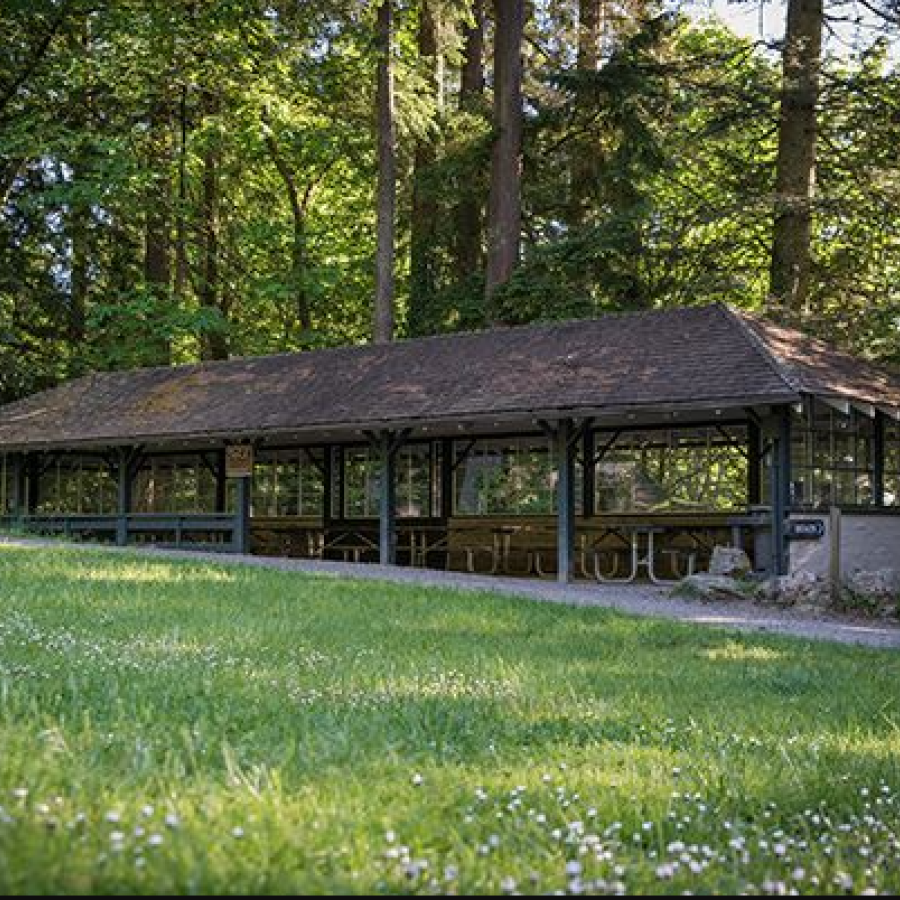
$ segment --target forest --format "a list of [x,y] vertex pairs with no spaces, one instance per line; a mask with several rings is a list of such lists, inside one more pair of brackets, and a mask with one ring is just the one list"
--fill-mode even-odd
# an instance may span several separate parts
[[0,400],[7,401],[92,371],[193,362],[716,301],[760,311],[889,365],[900,365],[900,7],[897,0],[785,0],[783,36],[774,41],[742,37],[694,5],[649,0],[0,0]]

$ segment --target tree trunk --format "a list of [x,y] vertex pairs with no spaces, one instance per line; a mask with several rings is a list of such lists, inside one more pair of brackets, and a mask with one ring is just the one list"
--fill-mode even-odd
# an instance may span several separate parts
[[525,18],[523,0],[495,0],[496,27],[495,50],[495,139],[493,155],[489,212],[486,294],[488,318],[495,325],[500,319],[495,300],[496,291],[509,281],[519,261],[522,224],[523,102],[523,65],[522,52]]
[[395,275],[397,186],[397,147],[395,113],[393,52],[393,0],[382,0],[378,11],[377,40],[379,58],[377,77],[377,117],[379,173],[378,179],[376,285],[374,320],[374,341],[379,344],[391,342],[394,338],[395,320],[394,306],[396,285]]
[[282,154],[277,141],[272,133],[267,131],[265,141],[271,157],[285,185],[292,213],[293,229],[291,282],[296,304],[296,315],[303,335],[312,331],[312,315],[309,295],[306,285],[307,251],[307,232],[306,228],[307,204],[312,192],[314,184],[309,187],[305,200],[301,197],[294,173]]
[[148,166],[151,180],[146,199],[144,274],[147,288],[155,304],[153,325],[157,327],[150,336],[147,361],[155,365],[167,365],[171,363],[171,344],[166,331],[165,318],[172,300],[171,233],[171,208],[172,202],[170,172],[171,152],[168,131],[170,125],[165,103],[161,101],[155,104],[150,116]]
[[806,311],[809,301],[812,231],[812,210],[815,187],[817,128],[817,106],[819,97],[823,36],[823,0],[790,0],[783,63],[783,82],[776,184],[774,241],[772,254],[770,301],[785,319],[796,319]]
[[484,60],[486,19],[485,0],[472,0],[472,23],[466,26],[464,53],[461,82],[461,104],[464,109],[483,96],[485,88]]
[[[411,257],[410,264],[411,284],[409,318],[409,332],[416,337],[433,331],[430,312],[437,289],[437,266],[436,249],[439,209],[434,187],[428,183],[438,158],[433,138],[429,135],[419,140],[415,154],[411,226]],[[441,85],[440,81],[438,24],[434,13],[433,0],[423,0],[418,40],[420,58],[428,63],[431,77],[431,101],[439,109]]]
[[0,164],[0,206],[5,205],[8,201],[17,180],[22,173],[25,167],[26,160],[22,158],[8,159]]
[[[455,250],[456,272],[459,282],[464,283],[475,277],[481,269],[483,246],[483,216],[482,201],[471,183],[460,185],[460,197],[455,216]],[[473,23],[466,28],[463,66],[461,76],[460,107],[463,112],[475,111],[482,101],[485,90],[484,58],[485,46],[485,9],[484,0],[473,0]]]
[[89,21],[86,19],[76,37],[75,48],[82,53],[87,63],[85,71],[85,81],[80,92],[78,109],[75,115],[80,138],[78,148],[71,163],[73,186],[83,189],[75,192],[69,205],[70,218],[69,225],[72,251],[70,292],[67,327],[68,343],[72,349],[78,348],[87,338],[87,313],[90,290],[90,268],[93,214],[91,201],[86,199],[83,187],[91,178],[95,148],[92,141],[95,122],[94,107],[93,37]]
[[604,7],[606,0],[579,0],[579,32],[578,67],[581,72],[596,72],[600,69],[602,42],[604,35]]
[[188,252],[188,183],[187,164],[190,127],[188,112],[188,88],[183,86],[179,106],[178,175],[177,207],[175,219],[175,260],[174,293],[179,303],[183,305],[187,299],[188,289],[190,281],[190,264]]
[[[71,206],[69,228],[72,249],[70,299],[68,312],[67,337],[70,347],[76,348],[86,340],[87,307],[90,290],[91,223],[92,217],[89,204],[77,200]],[[76,181],[84,177],[84,169],[72,167]]]
[[[582,74],[591,74],[599,71],[601,63],[601,46],[604,24],[604,5],[607,0],[580,0],[579,7],[578,71]],[[584,224],[589,214],[591,203],[591,195],[596,173],[596,153],[582,142],[575,142],[571,173],[571,217],[573,225],[580,226]]]
[[6,110],[16,98],[21,90],[35,74],[48,56],[57,37],[62,31],[68,20],[77,10],[77,5],[71,2],[64,2],[59,5],[56,13],[45,32],[37,37],[20,72],[15,75],[8,84],[0,85],[0,115],[5,114]]
[[[208,137],[203,154],[202,189],[202,227],[203,269],[199,303],[207,311],[215,314],[215,318],[219,320],[213,328],[206,330],[203,336],[201,352],[204,360],[221,360],[230,358],[230,348],[226,331],[228,322],[227,311],[221,299],[220,266],[220,219],[219,154]],[[214,109],[214,102],[209,108]]]

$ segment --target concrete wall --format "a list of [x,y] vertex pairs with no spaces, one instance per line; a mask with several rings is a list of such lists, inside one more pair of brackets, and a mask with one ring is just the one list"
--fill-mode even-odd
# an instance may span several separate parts
[[[876,571],[886,569],[900,570],[900,516],[886,515],[857,515],[847,514],[843,516],[842,535],[842,550],[843,570],[848,573],[855,571]],[[826,529],[826,537],[817,541],[795,541],[791,543],[791,572],[806,571],[828,577],[830,569],[830,554],[831,540],[829,515],[792,515],[793,520],[822,521]]]

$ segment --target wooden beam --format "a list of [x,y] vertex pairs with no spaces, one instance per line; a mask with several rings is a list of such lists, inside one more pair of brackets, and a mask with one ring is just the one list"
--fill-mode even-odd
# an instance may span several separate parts
[[618,430],[613,435],[595,454],[593,460],[595,466],[603,462],[608,455],[614,448],[625,432],[622,430]]
[[749,461],[750,457],[750,452],[749,447],[739,441],[722,426],[717,424],[715,428],[720,435],[724,438],[726,442],[724,446],[728,447],[737,451]]
[[[309,464],[313,466],[320,474],[324,479],[326,475],[326,464],[324,455],[321,462],[317,459],[311,448],[306,447],[302,449],[303,455]],[[327,447],[326,449],[326,456],[327,454]]]
[[849,416],[853,408],[851,401],[839,398],[816,396],[818,400],[830,408],[843,414]]
[[[452,460],[452,470],[454,474],[467,460],[478,442],[478,438],[473,438],[468,443],[461,454]],[[454,452],[455,444],[454,440],[450,440],[451,450],[451,458]]]

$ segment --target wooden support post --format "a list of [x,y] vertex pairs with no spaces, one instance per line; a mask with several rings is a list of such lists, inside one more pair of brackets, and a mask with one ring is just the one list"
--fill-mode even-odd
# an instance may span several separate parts
[[215,512],[218,514],[226,514],[228,505],[228,493],[227,462],[226,451],[223,449],[216,452],[216,464],[215,478],[216,482],[215,493]]
[[843,586],[842,531],[843,533],[842,513],[839,507],[832,507],[830,515],[830,525],[829,529],[830,545],[830,580],[832,599],[836,605],[840,604]]
[[441,443],[441,489],[440,517],[446,525],[453,516],[455,507],[454,491],[455,487],[455,442],[451,439],[444,439]]
[[567,419],[559,422],[556,431],[556,445],[558,476],[557,491],[558,539],[558,581],[562,584],[568,584],[572,582],[574,571],[575,516],[575,475],[577,452],[577,437],[573,420]]
[[323,525],[325,529],[329,528],[334,518],[334,498],[335,448],[326,445],[323,452],[323,486],[322,515]]
[[25,459],[23,454],[16,454],[12,459],[13,472],[12,476],[11,513],[16,529],[22,529],[27,511],[26,496],[27,492],[25,466]]
[[790,571],[790,561],[787,528],[790,510],[792,476],[791,472],[792,430],[791,412],[790,407],[786,407],[778,412],[773,445],[773,456],[771,469],[772,481],[773,533],[772,537],[773,563],[773,575],[777,577],[788,575]]
[[594,517],[597,511],[597,480],[596,437],[593,428],[589,427],[585,429],[582,443],[583,497],[583,516],[587,519]]
[[750,506],[760,506],[763,501],[763,472],[764,468],[763,451],[763,441],[760,426],[752,420],[748,425],[748,501]]
[[32,516],[36,514],[38,510],[40,501],[40,459],[33,455],[25,455],[25,511],[28,516]]
[[129,531],[128,526],[128,518],[132,510],[132,496],[134,451],[122,447],[119,452],[117,470],[118,494],[117,514],[116,543],[118,547],[127,547]]
[[873,504],[879,508],[885,507],[886,499],[886,481],[885,477],[886,467],[887,433],[887,417],[882,413],[877,411],[874,425],[873,448]]
[[337,514],[335,518],[343,521],[346,517],[347,504],[346,477],[346,454],[344,446],[334,447],[334,463],[336,472],[337,504]]
[[402,443],[394,432],[385,431],[380,434],[378,442],[380,465],[380,515],[379,560],[381,565],[391,566],[396,564],[397,544],[396,517],[396,457]]
[[252,485],[252,477],[247,476],[236,479],[236,499],[234,545],[234,552],[243,555],[249,554],[250,548],[250,532]]

